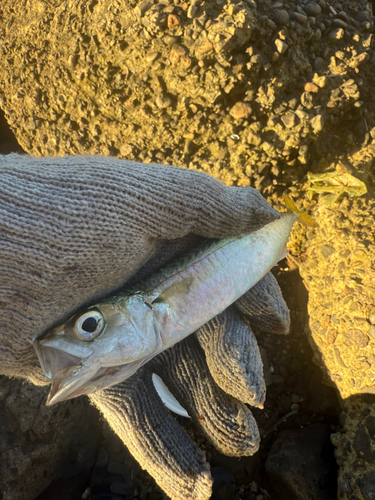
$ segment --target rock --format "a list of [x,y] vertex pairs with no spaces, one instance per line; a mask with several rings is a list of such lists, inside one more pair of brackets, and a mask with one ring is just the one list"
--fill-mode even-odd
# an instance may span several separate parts
[[302,25],[306,24],[307,20],[307,16],[298,12],[293,12],[291,15],[291,19],[295,21],[296,21]]
[[304,6],[304,10],[308,16],[316,16],[320,14],[321,12],[321,8],[319,4],[315,2],[309,2]]
[[311,121],[311,125],[315,134],[317,134],[322,131],[324,124],[324,120],[325,122],[323,115],[319,114],[320,115],[316,115]]
[[311,93],[307,92],[304,92],[301,97],[301,101],[302,105],[308,109],[312,109],[313,107],[312,97]]
[[268,491],[279,500],[331,500],[336,497],[336,467],[330,440],[330,425],[317,423],[309,425],[301,429],[284,430],[278,433],[273,444],[266,461],[266,471],[268,482]]
[[305,91],[310,92],[317,93],[319,91],[319,87],[315,83],[309,82],[305,84]]
[[241,119],[246,118],[251,115],[252,111],[251,105],[246,102],[237,102],[230,110],[229,112],[232,117],[236,119]]
[[279,39],[276,39],[275,42],[276,47],[277,51],[281,54],[285,53],[288,48],[289,47],[287,43]]
[[289,112],[281,116],[281,120],[287,129],[288,128],[292,128],[296,125],[299,120],[296,114],[292,112]]
[[247,141],[250,145],[259,146],[262,142],[261,136],[257,134],[252,131],[250,131],[247,138]]
[[334,30],[330,31],[327,37],[330,41],[336,41],[341,40],[344,36],[345,33],[343,29],[341,28],[337,28]]
[[289,20],[289,15],[287,11],[282,9],[280,9],[273,15],[273,19],[277,26],[284,26],[288,24]]
[[169,107],[171,104],[171,99],[168,95],[164,94],[161,94],[157,96],[155,101],[157,106],[162,109]]

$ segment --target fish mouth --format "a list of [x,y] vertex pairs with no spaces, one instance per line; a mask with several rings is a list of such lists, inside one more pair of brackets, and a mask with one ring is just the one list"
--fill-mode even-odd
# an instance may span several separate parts
[[156,353],[138,360],[122,365],[102,367],[99,360],[93,361],[89,358],[93,350],[85,347],[79,350],[78,355],[72,354],[76,350],[69,345],[68,348],[62,339],[46,339],[33,341],[34,347],[44,374],[51,382],[51,386],[46,405],[51,406],[59,402],[77,397],[83,395],[88,395],[119,383],[132,376],[139,368],[156,355]]
[[[76,350],[67,347],[62,339],[53,340],[48,338],[41,340],[36,340],[33,344],[41,366],[45,376],[51,381],[51,388],[47,400],[47,405],[51,406],[61,401],[75,397],[75,393],[93,377],[100,367],[98,364],[88,362],[92,351],[90,348],[79,349],[77,353],[73,352]],[[85,394],[84,389],[80,394]]]

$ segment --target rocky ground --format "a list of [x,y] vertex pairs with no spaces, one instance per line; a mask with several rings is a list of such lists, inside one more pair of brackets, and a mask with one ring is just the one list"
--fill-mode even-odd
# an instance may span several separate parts
[[[254,412],[263,436],[261,451],[254,457],[236,460],[220,456],[206,442],[202,442],[217,476],[215,499],[348,499],[371,500],[375,498],[375,437],[372,395],[357,396],[357,392],[373,392],[374,339],[373,280],[375,257],[373,225],[375,134],[375,68],[373,3],[364,1],[236,0],[149,1],[99,0],[49,1],[4,0],[0,9],[0,105],[4,112],[1,152],[6,153],[19,148],[32,155],[103,154],[149,162],[167,163],[205,171],[231,185],[250,185],[259,189],[275,208],[283,209],[281,194],[286,188],[303,209],[313,212],[321,227],[314,233],[298,228],[291,239],[291,259],[275,270],[293,317],[291,336],[280,339],[258,333],[268,383],[265,409]],[[157,499],[163,496],[153,482],[135,468],[128,498]],[[55,498],[58,491],[64,493],[58,475],[46,474],[40,485],[55,480],[40,499]],[[330,439],[337,448],[338,492],[332,478],[337,476]],[[186,420],[182,424],[199,442],[199,437]],[[12,466],[10,457],[2,472],[6,475]],[[14,492],[13,499],[33,499]],[[331,176],[310,178],[307,173]],[[15,140],[4,125],[12,128]],[[297,269],[300,263],[304,284]],[[2,407],[9,406],[8,394]]]

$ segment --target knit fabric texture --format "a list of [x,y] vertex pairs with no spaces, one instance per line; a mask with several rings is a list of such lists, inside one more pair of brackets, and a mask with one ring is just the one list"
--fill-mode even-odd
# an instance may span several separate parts
[[[0,373],[13,377],[23,377],[39,385],[48,383],[41,371],[31,342],[84,305],[92,303],[123,286],[128,281],[153,272],[171,258],[204,237],[221,238],[255,231],[279,216],[254,188],[228,187],[203,173],[163,165],[134,163],[109,157],[85,156],[43,159],[20,155],[8,155],[0,158]],[[90,397],[140,463],[172,498],[209,499],[211,492],[211,479],[208,466],[201,452],[190,440],[161,403],[151,381],[152,372],[159,373],[208,438],[224,453],[236,456],[253,454],[259,445],[259,435],[254,418],[244,402],[260,407],[264,399],[264,385],[259,350],[250,328],[233,307],[202,327],[199,332],[157,357],[127,381]],[[287,331],[289,319],[288,312],[275,279],[266,276],[253,292],[242,297],[238,307],[260,326],[271,331]]]

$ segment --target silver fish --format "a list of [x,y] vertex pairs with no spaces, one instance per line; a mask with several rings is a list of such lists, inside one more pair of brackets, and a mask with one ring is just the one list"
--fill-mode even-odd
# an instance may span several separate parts
[[52,405],[63,400],[94,392],[119,383],[127,379],[152,358],[191,334],[234,302],[266,275],[274,265],[286,255],[286,245],[291,229],[299,214],[292,213],[283,216],[251,234],[219,240],[167,267],[139,285],[138,290],[119,293],[104,299],[51,330],[45,337],[34,341],[34,346],[45,376],[52,381],[47,404]]

